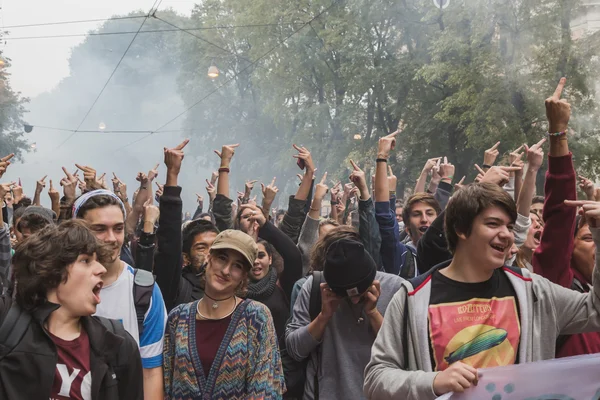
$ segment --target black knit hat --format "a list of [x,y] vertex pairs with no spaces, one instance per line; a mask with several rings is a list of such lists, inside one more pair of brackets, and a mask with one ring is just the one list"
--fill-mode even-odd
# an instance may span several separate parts
[[365,249],[362,243],[358,241],[349,239],[341,239],[330,245],[326,252],[326,258],[323,270],[323,275],[326,282],[333,292],[342,297],[357,296],[367,291],[374,281],[377,269],[375,262]]

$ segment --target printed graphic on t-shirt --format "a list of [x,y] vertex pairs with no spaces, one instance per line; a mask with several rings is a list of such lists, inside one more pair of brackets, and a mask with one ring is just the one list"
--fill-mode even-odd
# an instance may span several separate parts
[[56,368],[56,373],[51,395],[49,400],[91,400],[91,371],[86,372],[76,368],[73,369],[64,364],[57,363]]
[[429,305],[429,311],[430,337],[433,351],[434,367],[435,371],[442,371],[455,362],[460,361],[476,368],[484,368],[514,364],[516,359],[520,335],[520,323],[514,297],[498,298],[494,297],[490,299],[472,299],[467,301]]

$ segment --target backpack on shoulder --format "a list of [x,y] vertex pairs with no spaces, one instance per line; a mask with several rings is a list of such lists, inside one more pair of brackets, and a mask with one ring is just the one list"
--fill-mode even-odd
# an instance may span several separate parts
[[0,328],[0,361],[7,355],[10,354],[19,343],[25,334],[31,322],[31,314],[25,311],[15,302],[13,302]]
[[[283,345],[280,342],[280,349],[283,371],[287,390],[286,397],[303,398],[304,389],[306,380],[306,371],[309,358],[299,362],[294,359],[289,355],[285,346],[285,338],[282,338]],[[312,271],[313,281],[310,295],[309,312],[311,321],[317,318],[321,310],[321,294],[320,285],[324,280],[322,271]],[[315,390],[316,394],[315,399],[318,399],[318,378],[315,374]],[[291,320],[291,315],[288,324]]]
[[138,332],[141,337],[143,329],[144,318],[149,309],[154,288],[155,283],[155,279],[152,273],[148,271],[140,269],[134,269],[134,275],[133,296],[138,326]]

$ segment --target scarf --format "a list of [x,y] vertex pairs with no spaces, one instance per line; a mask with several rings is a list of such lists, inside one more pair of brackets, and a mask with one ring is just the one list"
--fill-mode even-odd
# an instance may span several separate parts
[[276,287],[277,279],[277,273],[275,269],[271,266],[267,275],[258,281],[252,281],[249,283],[246,298],[255,300],[259,301],[263,301],[270,297],[273,293]]

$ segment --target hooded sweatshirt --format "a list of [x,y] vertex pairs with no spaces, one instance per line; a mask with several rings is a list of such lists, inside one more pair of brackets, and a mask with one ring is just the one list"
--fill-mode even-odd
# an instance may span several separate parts
[[[576,208],[564,205],[564,200],[577,200],[576,177],[571,154],[560,157],[549,157],[549,167],[546,175],[545,188],[545,200],[543,212],[543,217],[545,225],[540,245],[534,253],[532,260],[534,272],[543,276],[555,284],[582,292],[589,292],[591,283],[570,265],[574,246],[574,236]],[[572,335],[560,339],[556,357],[563,357],[596,353],[600,352],[600,332],[595,332]],[[579,284],[573,283],[576,278]]]
[[[382,327],[372,348],[371,359],[365,370],[364,393],[368,398],[382,400],[400,399],[409,400],[433,400],[437,397],[433,389],[433,382],[438,372],[433,372],[428,332],[428,310],[431,293],[431,278],[433,271],[446,267],[450,261],[410,281],[405,281],[388,306]],[[519,363],[532,362],[555,358],[556,342],[559,335],[600,331],[600,270],[598,266],[600,259],[597,255],[594,273],[594,286],[590,292],[583,294],[552,283],[548,280],[525,269],[506,267],[502,268],[514,289],[518,301],[520,325],[519,350],[516,357]],[[596,246],[600,245],[600,228],[593,228],[592,233]]]

